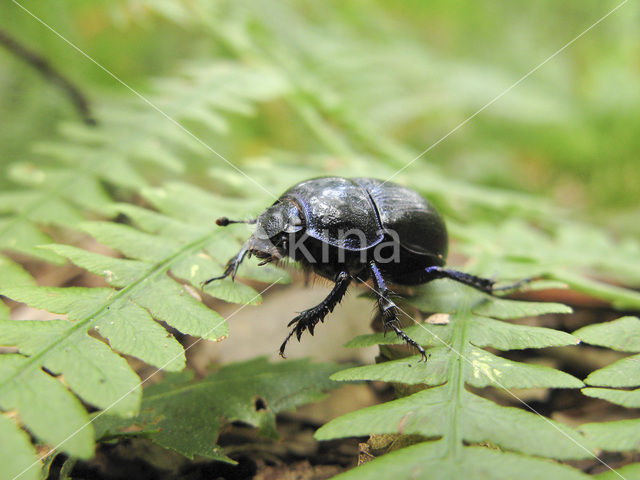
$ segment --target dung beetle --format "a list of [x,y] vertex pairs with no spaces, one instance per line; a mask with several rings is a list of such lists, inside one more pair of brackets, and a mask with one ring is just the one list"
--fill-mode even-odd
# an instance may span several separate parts
[[229,260],[222,275],[206,280],[203,285],[230,276],[234,279],[239,266],[247,255],[254,255],[262,260],[260,265],[287,257],[301,263],[306,272],[312,271],[334,282],[334,287],[327,297],[317,305],[300,313],[287,326],[294,326],[280,347],[280,354],[283,358],[286,345],[294,333],[299,341],[305,329],[313,335],[315,326],[341,301],[352,281],[363,283],[371,279],[378,298],[378,306],[383,318],[385,329],[391,329],[408,344],[416,348],[426,361],[426,351],[399,327],[397,307],[391,299],[387,283],[402,285],[418,285],[442,278],[448,278],[489,294],[517,288],[529,279],[496,289],[492,280],[444,268],[448,247],[448,236],[444,221],[434,206],[415,191],[397,184],[370,178],[321,177],[304,181],[290,188],[271,206],[255,219],[245,221],[231,220],[223,216],[215,222],[220,226],[241,223],[257,224],[256,230],[237,254]]

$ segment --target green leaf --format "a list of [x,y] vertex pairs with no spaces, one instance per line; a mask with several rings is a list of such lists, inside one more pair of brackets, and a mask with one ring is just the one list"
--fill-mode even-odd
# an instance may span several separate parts
[[[469,332],[470,342],[479,347],[492,347],[502,350],[533,348],[541,348],[555,346],[575,345],[579,343],[579,339],[567,333],[543,327],[535,327],[507,323],[489,318],[476,316],[470,318]],[[453,327],[451,323],[444,325],[437,325],[422,323],[404,329],[408,335],[422,345],[429,346],[438,346],[450,342]],[[350,348],[356,348],[381,344],[389,344],[398,345],[404,343],[401,339],[390,333],[379,333],[359,336],[348,342],[346,346]]]
[[529,302],[509,300],[497,298],[489,302],[483,303],[473,310],[477,315],[492,317],[498,319],[515,319],[530,316],[534,316],[553,313],[558,314],[567,314],[572,313],[572,309],[565,305],[557,303],[541,302]]
[[398,382],[406,384],[423,384],[435,386],[446,382],[449,358],[448,348],[440,347],[428,350],[429,357],[427,362],[422,362],[420,356],[416,356],[385,362],[379,364],[369,365],[342,370],[332,375],[331,380],[344,381],[375,380],[390,382]]
[[199,381],[194,381],[191,374],[170,375],[166,380],[145,389],[140,416],[127,420],[108,414],[97,416],[94,421],[97,439],[132,435],[142,435],[163,446],[174,450],[190,458],[196,455],[229,462],[230,460],[216,443],[221,428],[227,423],[238,421],[257,427],[264,436],[277,437],[275,422],[276,414],[319,399],[327,389],[334,388],[338,385],[328,379],[338,366],[330,364],[311,364],[306,360],[282,362],[272,364],[262,358],[229,365]]
[[468,344],[464,352],[457,353],[446,347],[436,347],[429,350],[429,358],[427,362],[420,362],[419,356],[341,371],[332,376],[333,380],[371,380],[388,381],[412,384],[440,385],[446,382],[449,367],[459,354],[469,364],[465,370],[465,381],[475,387],[497,386],[501,388],[532,388],[537,387],[560,388],[581,388],[584,384],[573,376],[548,367],[519,363],[502,358]]
[[136,229],[123,225],[113,223],[101,222],[88,222],[81,225],[83,230],[101,242],[121,252],[127,257],[148,262],[152,262],[156,261],[160,258],[166,258],[171,257],[174,253],[180,249],[180,244],[168,238],[144,233]]
[[574,335],[589,344],[608,347],[619,351],[640,352],[640,318],[627,316],[610,322],[586,326],[574,332]]
[[[33,378],[43,382],[50,377],[39,369],[43,367],[55,374],[60,374],[72,390],[88,403],[124,416],[135,415],[139,409],[141,393],[139,379],[123,359],[117,355],[105,344],[87,335],[88,330],[93,328],[110,341],[112,347],[169,370],[178,370],[184,367],[184,354],[179,344],[154,322],[153,318],[164,321],[183,332],[217,340],[227,335],[227,325],[220,315],[204,306],[166,274],[172,265],[203,248],[209,240],[208,234],[185,244],[168,241],[163,238],[143,233],[133,228],[103,223],[85,224],[86,229],[135,258],[128,261],[84,253],[76,249],[58,246],[52,247],[80,264],[110,278],[121,290],[106,288],[0,287],[1,294],[36,307],[67,315],[70,321],[44,322],[18,322],[4,321],[0,326],[0,343],[18,346],[20,354],[5,376],[0,375],[0,409],[17,408],[24,423],[36,436],[75,456],[86,458],[93,453],[93,437],[90,426],[82,429],[73,418],[85,413],[80,405],[60,400],[60,422],[46,422],[33,411],[47,411],[28,395],[27,383],[15,384],[17,378]],[[60,436],[69,434],[69,428],[81,429],[79,433],[62,444]],[[74,399],[65,389],[67,397]],[[39,371],[41,376],[33,377]]]
[[132,302],[121,304],[118,308],[114,308],[109,316],[102,317],[96,324],[94,328],[98,333],[108,340],[112,348],[122,353],[137,357],[147,363],[168,371],[181,371],[185,366],[185,357],[182,345],[165,329],[153,319],[147,310]]
[[15,354],[5,354],[0,357],[0,409],[5,410],[17,409],[21,420],[37,438],[80,458],[90,458],[93,454],[93,428],[89,421],[89,417],[79,401],[56,379],[36,368],[31,367],[29,360]]
[[[434,325],[426,323],[420,323],[422,324],[412,325],[403,329],[407,335],[423,346],[439,346],[450,342],[453,328],[452,324],[440,325]],[[400,345],[405,342],[390,332],[385,333],[367,334],[358,336],[346,343],[345,346],[349,348],[360,348],[382,344],[389,345]]]
[[580,431],[584,433],[587,438],[591,439],[594,444],[600,449],[608,451],[640,451],[640,419],[630,419],[610,422],[590,423],[584,424],[580,426]]
[[153,317],[166,322],[184,333],[216,341],[220,340],[228,335],[228,327],[224,319],[216,312],[208,308],[189,294],[186,290],[167,278],[158,278],[155,282],[147,284],[144,288],[139,289],[132,294],[132,299],[141,306],[147,309]]
[[532,348],[541,348],[557,346],[575,345],[579,344],[579,339],[565,332],[542,327],[534,327],[501,322],[488,318],[478,318],[474,317],[470,326],[470,341],[475,345],[481,347],[492,347],[501,350],[508,350]]
[[598,398],[629,408],[640,408],[640,388],[633,390],[622,390],[599,388],[584,388],[581,392],[590,397]]
[[2,255],[0,255],[0,288],[10,286],[35,285],[35,281],[25,269],[17,263]]
[[28,221],[19,217],[13,218],[0,218],[0,248],[14,251],[35,257],[39,259],[53,263],[61,264],[64,260],[49,252],[38,249],[36,246],[50,242],[50,238],[39,230],[38,228]]
[[63,257],[65,257],[75,264],[97,275],[103,276],[109,284],[115,287],[123,287],[135,282],[150,269],[151,265],[148,263],[132,260],[128,260],[110,257],[87,251],[79,248],[66,245],[51,244],[43,246],[44,249],[50,250]]
[[599,474],[595,475],[596,480],[619,480],[621,476],[626,479],[640,478],[640,463],[633,463],[621,467],[614,470],[607,470]]
[[550,480],[587,480],[591,477],[571,467],[546,460],[512,453],[492,450],[480,447],[463,447],[454,455],[448,455],[443,441],[432,443],[421,443],[390,453],[335,477],[336,480],[376,480],[382,478],[404,478],[416,480],[483,479],[488,480],[527,479],[536,480],[542,478]]
[[[67,313],[70,319],[77,319],[87,323],[87,327],[92,326],[110,342],[111,346],[120,352],[136,356],[149,363],[168,370],[178,370],[184,367],[184,356],[182,347],[166,330],[156,323],[145,309],[133,302],[117,301],[112,298],[114,292],[108,289],[58,288],[38,287],[40,288],[17,288],[0,290],[6,295],[17,301],[22,301],[38,308],[43,308],[55,313]],[[46,332],[47,323],[36,322],[24,323],[9,322],[3,325],[0,329],[5,334],[0,336],[5,342],[18,341],[8,336],[10,331],[19,332],[23,325],[32,325],[32,330]],[[53,337],[44,334],[42,343],[33,349],[32,353],[38,352],[38,348],[47,349],[46,345]],[[65,335],[65,328],[55,331],[47,330],[52,334]],[[104,306],[94,318],[92,314],[99,305]]]
[[567,284],[572,289],[583,292],[594,297],[611,302],[613,307],[620,310],[635,310],[640,308],[640,293],[630,289],[624,288],[588,278],[566,270],[554,269],[552,276],[556,279]]
[[35,450],[31,444],[29,437],[26,433],[19,429],[17,425],[10,419],[0,414],[0,477],[8,479],[19,477],[24,480],[39,480],[40,476],[40,463]]
[[[170,271],[177,277],[184,280],[189,281],[192,285],[200,287],[204,281],[215,276],[220,274],[220,267],[204,253],[201,252],[196,255],[193,255],[176,264]],[[231,278],[213,282],[203,288],[205,292],[215,297],[228,302],[253,305],[261,303],[262,299],[259,293],[252,288],[239,282],[233,282]]]
[[188,242],[196,236],[203,235],[210,231],[210,228],[205,228],[201,225],[196,226],[185,222],[177,218],[167,216],[158,212],[137,206],[132,204],[115,203],[110,206],[110,213],[115,216],[121,214],[125,216],[138,228],[144,232],[166,238],[171,238],[179,241]]
[[139,378],[128,366],[125,360],[112,352],[107,345],[85,334],[74,334],[74,323],[65,321],[6,321],[0,323],[0,336],[6,344],[18,346],[22,355],[33,356],[47,348],[52,339],[60,339],[58,343],[43,360],[43,366],[55,374],[64,374],[65,383],[86,402],[101,408],[109,408],[122,415],[131,416],[137,412],[140,400]]
[[466,382],[475,387],[497,386],[501,388],[517,389],[543,387],[550,388],[579,388],[585,385],[581,381],[574,377],[558,370],[540,365],[531,365],[505,359],[478,348],[471,346],[465,352],[465,357],[470,360],[472,368],[466,372]]
[[[626,389],[621,390],[614,388],[595,388],[591,387],[582,389],[583,394],[589,397],[600,399],[629,408],[640,408],[640,359],[640,353],[623,358],[611,364],[590,373],[585,380],[586,385],[602,387],[621,387]],[[586,326],[573,333],[587,343],[611,348],[615,350],[636,352],[640,352],[640,319],[626,316],[610,322]],[[611,451],[640,450],[640,438],[636,433],[640,424],[635,420],[617,421],[585,424],[579,428],[600,448]]]
[[107,288],[91,288],[75,287],[67,288],[30,286],[28,287],[5,287],[0,289],[0,293],[16,301],[24,303],[39,309],[44,309],[56,314],[68,314],[70,320],[80,320],[94,311],[97,305],[102,306],[109,301],[114,292]]
[[204,291],[209,294],[215,297],[228,302],[242,304],[249,304],[254,305],[262,303],[262,296],[252,288],[240,282],[234,282],[230,279],[225,279],[225,280],[213,282],[205,287]]
[[[514,407],[503,407],[467,392],[458,394],[454,407],[457,413],[455,418],[458,440],[475,443],[488,441],[503,448],[533,455],[564,459],[586,458],[593,454],[592,449],[578,433],[559,423]],[[415,434],[427,437],[440,437],[454,434],[450,429],[450,417],[443,414],[455,398],[446,386],[439,386],[385,404],[367,408],[345,415],[326,424],[316,432],[316,439],[323,440],[345,436],[358,436],[370,434],[388,434],[392,433]]]
[[[583,341],[597,345],[610,347],[615,350],[626,351],[640,351],[640,339],[639,334],[640,320],[636,317],[623,317],[613,321],[584,327],[575,332]],[[585,379],[585,383],[591,386],[610,387],[636,387],[640,386],[640,355],[633,355],[619,360],[593,372]],[[602,399],[631,408],[640,408],[640,388],[633,390],[620,390],[600,388],[584,388],[583,393],[588,396]]]
[[632,387],[640,385],[640,354],[624,358],[591,373],[585,380],[588,385],[614,387]]

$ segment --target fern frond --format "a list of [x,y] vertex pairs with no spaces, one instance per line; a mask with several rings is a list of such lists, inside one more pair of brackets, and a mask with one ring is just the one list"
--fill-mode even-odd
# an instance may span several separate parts
[[[154,212],[129,205],[112,205],[113,210],[127,215],[137,227],[100,221],[79,223],[75,226],[120,253],[126,258],[115,258],[67,245],[49,244],[46,249],[105,279],[112,288],[63,288],[2,284],[0,293],[16,301],[67,316],[67,320],[47,321],[1,321],[0,327],[1,344],[19,347],[20,355],[0,356],[0,366],[4,367],[0,380],[0,405],[4,409],[16,408],[25,425],[42,441],[56,445],[79,428],[83,433],[73,437],[75,444],[63,445],[62,449],[83,459],[90,455],[93,437],[90,424],[83,432],[81,426],[88,421],[86,413],[63,386],[40,369],[62,376],[66,385],[86,403],[122,416],[133,416],[139,411],[141,392],[140,380],[123,358],[111,350],[139,358],[149,364],[168,371],[181,371],[185,365],[184,349],[156,320],[161,321],[183,333],[216,341],[226,338],[228,327],[223,318],[192,296],[203,280],[220,272],[226,260],[240,245],[222,231],[213,232],[212,216],[217,208],[226,209],[225,202],[218,197],[187,185],[174,184],[163,190],[149,190],[145,192],[151,201],[169,197],[166,204],[156,200],[159,211]],[[39,383],[60,397],[57,414],[62,424],[41,419],[30,416],[31,411],[50,412],[28,394],[26,379]],[[229,281],[206,291],[225,300],[246,304],[260,302],[260,295],[247,285],[233,286]],[[184,212],[176,207],[185,196],[188,201],[198,200],[209,206],[206,223],[203,215],[183,216]],[[258,278],[272,277],[272,282],[286,280],[277,268],[271,267]],[[18,279],[21,271],[14,266],[5,273]],[[108,341],[108,345],[87,334],[91,330]],[[240,274],[252,279],[251,269],[243,269]],[[174,279],[181,279],[191,284],[194,288],[179,283]],[[164,215],[163,210],[179,218]]]
[[[432,387],[397,400],[351,413],[330,422],[317,431],[316,438],[323,439],[371,434],[412,434],[439,440],[394,453],[372,462],[362,474],[364,479],[378,462],[384,466],[394,464],[407,473],[403,478],[414,478],[410,472],[422,472],[417,478],[431,478],[427,474],[433,470],[464,473],[467,458],[486,462],[475,465],[476,473],[467,478],[485,478],[477,472],[493,472],[488,478],[503,478],[510,469],[510,462],[528,455],[560,459],[587,458],[594,450],[579,433],[564,425],[521,408],[501,406],[466,389],[465,385],[481,388],[489,386],[503,389],[524,388],[579,388],[584,384],[573,376],[547,367],[524,364],[499,358],[480,347],[491,347],[503,350],[570,345],[578,343],[576,338],[568,334],[538,327],[505,324],[493,317],[521,317],[545,312],[568,313],[567,307],[556,304],[537,304],[492,299],[478,294],[465,287],[453,286],[442,280],[426,288],[419,302],[423,310],[430,298],[434,299],[427,311],[453,311],[448,325],[419,324],[406,329],[419,342],[428,346],[431,357],[425,364],[417,363],[418,356],[344,371],[331,376],[337,380],[381,380],[413,384],[424,384]],[[528,458],[534,468],[539,468],[537,478],[548,470],[557,479],[566,472],[567,467],[554,466],[539,459]],[[399,343],[395,339],[376,334],[357,338],[350,345]],[[482,449],[467,446],[486,442],[515,453],[479,453]],[[341,478],[361,478],[358,470]],[[404,456],[413,458],[411,465],[402,465]],[[427,457],[419,458],[408,452],[419,452]],[[502,464],[494,472],[495,464]]]

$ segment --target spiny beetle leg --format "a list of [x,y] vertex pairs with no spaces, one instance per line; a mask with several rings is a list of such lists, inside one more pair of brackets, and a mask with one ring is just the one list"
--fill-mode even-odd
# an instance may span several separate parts
[[385,331],[390,328],[409,345],[417,349],[421,355],[423,360],[426,362],[428,357],[423,347],[412,339],[398,326],[399,322],[397,316],[397,307],[394,302],[390,300],[388,296],[390,292],[387,287],[379,267],[372,261],[369,267],[374,284],[376,288],[375,290],[378,295],[378,305],[383,321]]
[[499,287],[495,287],[495,281],[485,278],[454,270],[433,266],[425,269],[422,282],[426,283],[436,279],[447,278],[471,287],[490,295],[495,295],[499,292],[505,292],[514,291],[535,280],[535,277],[524,279],[509,285]]
[[284,358],[284,351],[287,343],[294,334],[299,341],[304,331],[307,330],[313,335],[315,327],[319,321],[323,321],[327,314],[333,310],[337,304],[341,301],[345,294],[352,279],[346,271],[342,271],[336,277],[335,284],[332,290],[326,298],[316,306],[302,312],[291,321],[287,326],[293,326],[293,328],[286,338],[280,348],[280,355]]
[[397,306],[387,298],[380,297],[378,304],[385,303],[384,310],[382,306],[380,308],[384,322],[384,330],[391,329],[409,345],[417,349],[421,356],[421,360],[426,362],[428,357],[423,347],[411,338],[398,326],[399,322],[397,315]]

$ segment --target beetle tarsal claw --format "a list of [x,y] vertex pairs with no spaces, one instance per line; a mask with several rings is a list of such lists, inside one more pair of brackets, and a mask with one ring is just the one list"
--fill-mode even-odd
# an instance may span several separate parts
[[259,263],[258,262],[258,266],[262,266],[266,264],[271,263],[275,259],[274,255],[263,260]]

